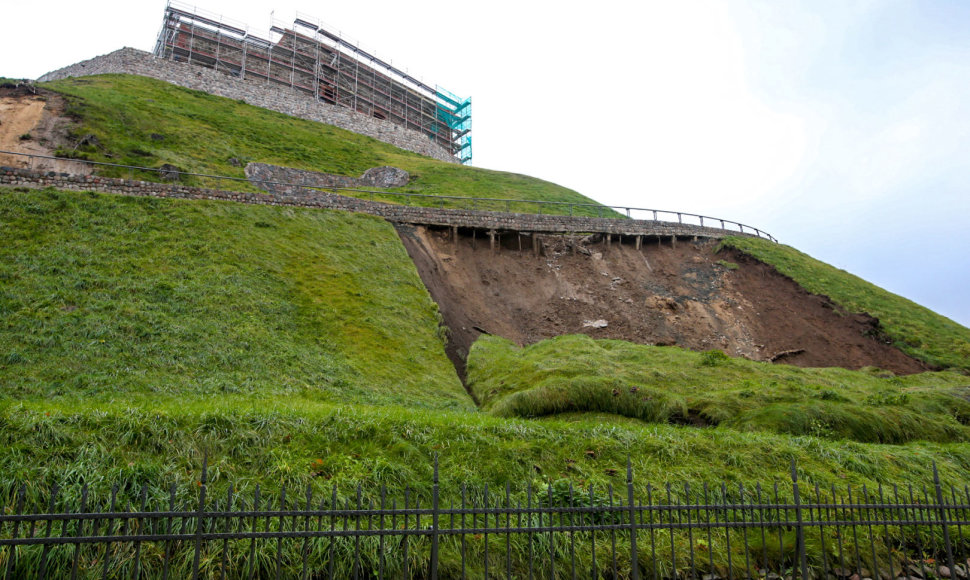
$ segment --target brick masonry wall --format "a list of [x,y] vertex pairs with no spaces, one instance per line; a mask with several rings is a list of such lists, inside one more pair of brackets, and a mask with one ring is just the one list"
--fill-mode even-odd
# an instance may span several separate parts
[[289,194],[247,193],[132,180],[51,172],[41,172],[9,167],[0,167],[0,185],[40,188],[51,187],[68,190],[89,191],[135,196],[147,196],[163,198],[230,201],[253,204],[287,206],[350,211],[378,216],[392,222],[438,226],[451,226],[488,230],[567,234],[596,233],[633,236],[665,236],[719,238],[729,235],[755,235],[701,226],[657,221],[508,213],[457,209],[440,209],[389,204],[309,190],[302,190]]
[[305,119],[329,124],[382,141],[400,148],[448,162],[458,162],[450,153],[421,133],[341,107],[322,102],[301,91],[272,82],[252,78],[240,79],[205,67],[158,58],[150,53],[132,48],[126,47],[43,75],[38,81],[52,81],[66,78],[104,74],[131,74],[153,78],[215,95],[243,101],[249,104]]

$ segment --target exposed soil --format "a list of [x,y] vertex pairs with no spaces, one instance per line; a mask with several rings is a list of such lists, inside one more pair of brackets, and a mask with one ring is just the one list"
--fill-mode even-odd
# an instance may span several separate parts
[[638,251],[630,239],[609,244],[600,237],[538,236],[540,251],[535,253],[531,236],[506,232],[494,252],[486,238],[462,230],[454,240],[450,231],[402,225],[397,229],[421,276],[439,306],[450,333],[449,355],[462,376],[469,347],[482,332],[503,336],[523,345],[564,334],[582,333],[597,338],[621,339],[642,344],[675,345],[695,350],[721,349],[731,356],[809,367],[835,366],[856,369],[870,365],[905,375],[926,370],[925,365],[887,344],[877,320],[865,314],[843,312],[826,297],[811,294],[770,266],[740,252],[725,249],[714,255],[715,242],[647,239]]
[[[71,121],[63,116],[64,105],[63,98],[58,94],[26,86],[0,88],[0,151],[51,156],[57,148],[69,142],[68,134]],[[19,156],[0,154],[0,165],[15,167],[30,167],[37,170],[90,174],[90,166],[79,162],[35,159]]]

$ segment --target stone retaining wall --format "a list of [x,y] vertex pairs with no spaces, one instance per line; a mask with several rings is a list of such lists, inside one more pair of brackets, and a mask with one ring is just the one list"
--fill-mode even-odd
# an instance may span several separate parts
[[334,188],[352,189],[357,188],[387,188],[402,187],[408,184],[410,176],[407,171],[389,166],[374,167],[367,170],[359,178],[291,168],[261,163],[247,163],[244,172],[252,184],[272,193],[288,193],[308,187],[329,189]]
[[458,163],[457,159],[422,133],[404,128],[387,121],[374,118],[343,107],[328,104],[298,90],[269,81],[252,78],[241,79],[204,67],[158,58],[150,53],[132,48],[126,47],[111,53],[93,58],[43,75],[38,81],[49,81],[67,78],[105,74],[130,74],[153,78],[215,95],[243,101],[249,104],[301,118],[333,125],[414,152],[444,161]]
[[84,176],[52,172],[42,172],[0,166],[0,185],[40,188],[48,187],[79,191],[92,191],[124,195],[182,199],[233,201],[243,203],[301,207],[349,211],[379,216],[391,222],[488,230],[565,234],[597,233],[632,236],[665,236],[719,238],[729,235],[755,235],[693,225],[658,221],[509,213],[458,209],[440,209],[389,204],[305,189],[290,194],[256,193],[238,192],[96,176]]

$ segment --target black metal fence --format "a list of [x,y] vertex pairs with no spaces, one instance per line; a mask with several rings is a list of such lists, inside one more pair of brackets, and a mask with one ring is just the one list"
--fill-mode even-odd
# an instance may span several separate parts
[[889,579],[967,578],[970,489],[942,486],[934,465],[934,480],[929,486],[824,488],[799,482],[793,462],[791,481],[748,487],[742,485],[646,487],[638,498],[628,463],[625,488],[576,490],[564,480],[516,491],[457,488],[455,497],[441,497],[436,460],[434,481],[424,497],[409,490],[392,498],[384,488],[368,499],[359,486],[350,497],[339,496],[336,488],[320,499],[308,488],[295,499],[284,489],[271,497],[262,497],[258,486],[249,497],[236,496],[232,487],[217,499],[210,497],[205,464],[190,506],[179,501],[174,485],[167,498],[148,499],[147,489],[125,490],[115,486],[108,497],[96,501],[84,485],[77,496],[53,487],[42,514],[25,509],[25,487],[0,517],[0,568],[5,578],[665,578],[717,579],[856,578]]
[[169,169],[152,168],[14,152],[0,150],[0,155],[8,155],[26,159],[26,166],[33,170],[44,160],[84,164],[89,166],[92,172],[96,169],[112,170],[131,179],[153,179],[159,181],[169,181],[183,177],[213,180],[221,187],[231,188],[240,184],[258,184],[277,187],[295,187],[347,194],[351,196],[374,201],[389,201],[400,204],[445,209],[461,209],[477,211],[503,211],[507,213],[532,214],[544,214],[658,221],[707,227],[751,235],[777,242],[775,237],[755,227],[730,220],[692,213],[622,206],[609,206],[598,204],[498,198],[467,197],[436,193],[425,194],[368,190],[358,188],[320,187],[304,182],[298,183],[282,182],[186,172]]

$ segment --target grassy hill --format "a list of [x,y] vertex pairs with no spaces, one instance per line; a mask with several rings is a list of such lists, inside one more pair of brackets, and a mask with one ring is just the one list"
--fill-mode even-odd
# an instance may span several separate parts
[[[807,476],[822,483],[926,479],[933,459],[949,481],[964,481],[970,468],[965,375],[951,371],[899,378],[877,372],[793,369],[682,351],[564,337],[522,349],[494,337],[475,344],[469,364],[470,386],[485,404],[477,412],[444,354],[436,309],[391,227],[377,219],[334,212],[0,188],[0,442],[0,500],[8,502],[15,482],[28,481],[34,493],[56,481],[88,481],[103,487],[119,477],[150,485],[156,495],[171,481],[193,483],[205,452],[212,460],[214,485],[291,485],[410,484],[423,494],[428,487],[432,455],[440,454],[445,485],[502,486],[567,478],[579,485],[618,483],[628,454],[638,474],[638,485],[689,478],[697,482],[783,480],[793,457]],[[405,190],[524,199],[589,201],[575,192],[530,177],[440,163],[354,134],[143,78],[107,75],[45,84],[66,96],[76,138],[95,135],[76,151],[92,159],[243,176],[232,158],[354,175],[381,163],[403,167],[416,178]],[[876,302],[854,302],[850,277],[803,260],[791,273],[783,269],[793,254],[779,245],[746,246],[744,239],[728,241],[852,310],[872,309],[898,341],[917,336],[926,360],[957,369],[969,369],[965,329],[911,309],[887,292]]]
[[[326,211],[0,188],[0,386],[0,439],[8,451],[0,455],[1,495],[9,499],[15,481],[30,481],[37,489],[65,477],[104,482],[122,476],[155,486],[192,476],[205,452],[211,456],[218,482],[328,485],[335,481],[398,484],[427,475],[432,455],[439,452],[447,477],[477,485],[566,477],[578,483],[611,482],[629,452],[644,482],[687,476],[700,481],[769,479],[784,474],[792,457],[819,481],[897,479],[927,472],[931,457],[953,478],[970,469],[970,448],[966,443],[966,376],[953,372],[897,377],[878,372],[798,369],[665,348],[565,336],[521,350],[496,337],[477,342],[469,362],[471,385],[489,413],[475,412],[443,352],[435,308],[390,226],[374,218]],[[673,424],[695,412],[717,427]],[[570,389],[596,405],[568,404]]]

